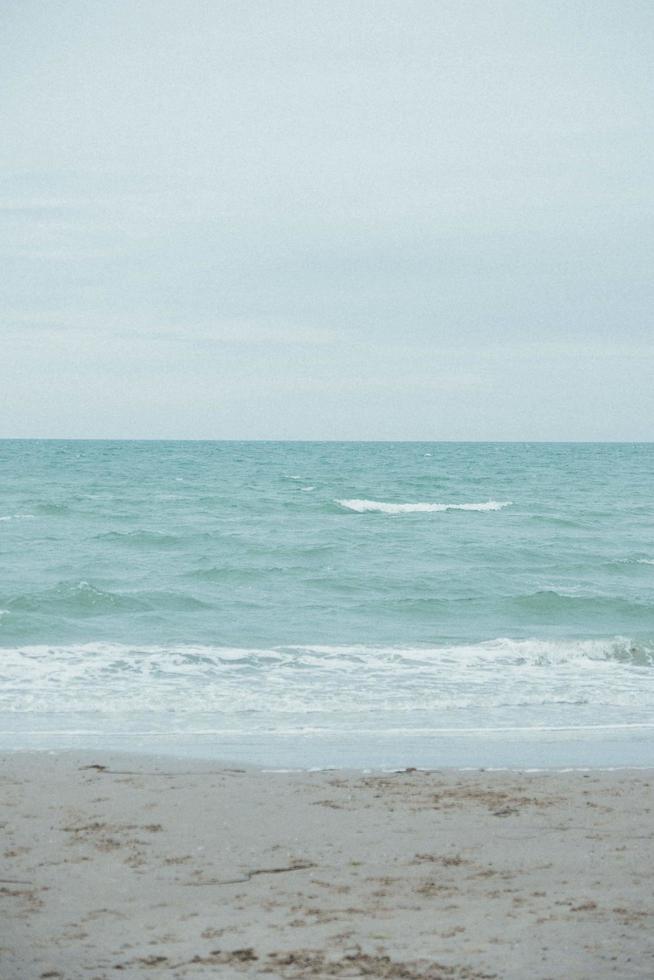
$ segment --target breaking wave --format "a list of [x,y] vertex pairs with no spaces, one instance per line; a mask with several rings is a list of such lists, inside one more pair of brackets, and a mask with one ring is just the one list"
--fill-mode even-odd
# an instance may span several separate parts
[[[95,711],[106,714],[128,711],[174,711],[177,716],[198,712],[265,717],[274,729],[282,717],[291,713],[310,726],[317,712],[335,718],[348,713],[366,713],[368,727],[374,712],[380,712],[377,723],[383,731],[383,712],[403,712],[410,726],[434,722],[447,711],[567,705],[605,706],[614,709],[654,709],[654,642],[637,642],[620,637],[601,640],[517,640],[504,638],[478,643],[432,647],[338,646],[293,646],[269,648],[236,648],[205,645],[160,646],[101,643],[0,648],[0,709],[7,711]],[[621,713],[620,721],[631,720]]]
[[489,511],[499,511],[511,505],[511,501],[498,502],[494,500],[478,503],[395,503],[381,502],[364,499],[336,499],[336,503],[343,508],[359,513],[370,512],[378,512],[390,514],[436,512],[442,512],[451,510],[484,512]]

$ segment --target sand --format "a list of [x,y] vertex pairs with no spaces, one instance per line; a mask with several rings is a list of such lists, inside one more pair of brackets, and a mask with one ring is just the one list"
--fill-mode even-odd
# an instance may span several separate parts
[[436,771],[369,775],[343,772],[271,773],[230,768],[218,764],[127,755],[18,753],[0,757],[0,977],[4,980],[99,978],[261,978],[366,977],[477,980],[484,978],[629,978],[654,977],[653,772],[515,773]]

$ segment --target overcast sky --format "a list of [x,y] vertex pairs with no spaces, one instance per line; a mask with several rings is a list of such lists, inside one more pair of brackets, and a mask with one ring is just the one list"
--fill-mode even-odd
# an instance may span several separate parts
[[654,439],[654,6],[650,0],[182,0],[22,0],[3,4],[0,14],[0,435],[68,437],[414,439]]

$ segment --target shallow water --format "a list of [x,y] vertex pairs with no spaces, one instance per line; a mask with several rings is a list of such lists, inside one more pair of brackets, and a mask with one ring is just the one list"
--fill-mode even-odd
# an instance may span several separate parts
[[241,443],[0,441],[0,746],[107,745],[209,754],[272,764],[643,764],[650,752],[654,705],[654,444]]

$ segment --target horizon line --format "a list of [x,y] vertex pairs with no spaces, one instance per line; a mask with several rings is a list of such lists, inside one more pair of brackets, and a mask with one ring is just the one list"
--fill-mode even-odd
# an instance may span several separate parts
[[303,438],[266,438],[164,437],[142,437],[134,436],[122,437],[50,436],[0,436],[0,442],[128,442],[141,443],[145,442],[160,443],[296,443],[341,444],[462,444],[485,445],[521,445],[530,444],[553,445],[649,445],[654,444],[654,439],[463,439],[413,439],[409,438],[395,439],[375,439]]

